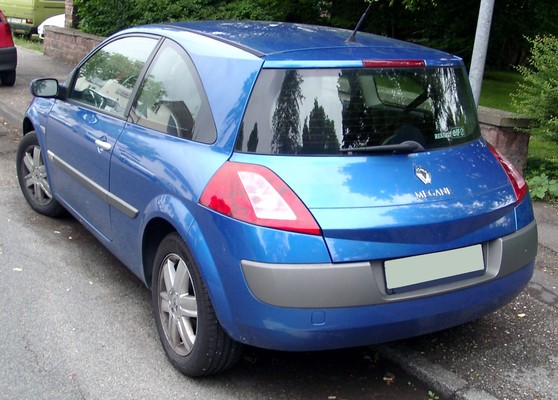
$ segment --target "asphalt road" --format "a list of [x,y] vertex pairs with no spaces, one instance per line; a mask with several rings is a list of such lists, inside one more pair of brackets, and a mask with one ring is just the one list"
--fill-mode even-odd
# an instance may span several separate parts
[[177,373],[167,361],[161,348],[150,312],[149,291],[72,218],[51,219],[35,214],[25,203],[16,183],[14,160],[19,134],[17,128],[30,98],[27,89],[30,78],[47,75],[63,78],[70,69],[42,55],[19,49],[18,81],[13,88],[0,87],[0,282],[0,399],[26,398],[31,399],[345,399],[428,399],[428,388],[439,395],[441,400],[460,399],[550,400],[558,397],[558,208],[541,204],[536,206],[540,243],[535,277],[526,290],[513,302],[499,311],[470,324],[414,339],[380,346],[335,352],[291,354],[248,349],[247,355],[233,371],[207,379],[189,379]]

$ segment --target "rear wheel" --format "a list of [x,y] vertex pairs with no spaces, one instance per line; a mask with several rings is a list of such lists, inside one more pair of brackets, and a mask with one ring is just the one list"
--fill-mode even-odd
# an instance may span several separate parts
[[36,211],[42,214],[53,217],[59,216],[64,210],[58,201],[53,198],[52,192],[50,187],[40,146],[35,132],[31,131],[24,136],[19,145],[16,157],[18,181],[23,194],[30,206]]
[[201,376],[215,374],[231,367],[237,362],[241,352],[241,345],[230,338],[223,329],[217,319],[202,278],[187,246],[177,233],[171,233],[163,239],[156,254],[152,278],[152,304],[159,336],[170,362],[182,373],[189,376]]
[[12,86],[15,84],[16,78],[16,72],[17,71],[14,70],[10,71],[6,71],[0,72],[0,79],[3,85],[6,86]]

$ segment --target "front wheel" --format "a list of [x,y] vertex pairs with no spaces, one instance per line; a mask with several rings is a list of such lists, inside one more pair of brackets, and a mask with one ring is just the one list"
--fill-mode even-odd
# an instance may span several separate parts
[[233,366],[241,355],[241,345],[230,338],[222,328],[216,316],[203,280],[190,252],[183,240],[177,233],[171,233],[163,239],[156,254],[152,278],[152,304],[158,332],[165,351],[171,363],[184,374],[190,376],[204,376],[221,372]]
[[35,132],[31,131],[24,136],[19,145],[16,156],[16,166],[19,184],[23,194],[28,203],[34,210],[42,214],[52,217],[56,217],[63,213],[63,208],[59,202],[53,198],[52,193],[48,179],[41,149]]

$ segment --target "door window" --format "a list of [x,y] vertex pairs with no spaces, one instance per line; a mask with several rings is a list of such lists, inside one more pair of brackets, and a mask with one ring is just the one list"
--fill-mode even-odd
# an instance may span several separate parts
[[157,43],[157,39],[144,37],[127,37],[109,43],[94,54],[79,68],[76,83],[69,97],[83,104],[118,115],[123,116],[137,79],[146,62]]
[[207,143],[213,143],[216,137],[215,128],[206,98],[193,64],[183,49],[174,42],[167,40],[160,49],[139,89],[137,98],[131,110],[130,117],[134,123],[175,136]]

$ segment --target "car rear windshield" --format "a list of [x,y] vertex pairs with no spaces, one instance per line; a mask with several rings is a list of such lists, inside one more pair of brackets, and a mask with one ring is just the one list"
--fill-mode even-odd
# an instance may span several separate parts
[[264,69],[259,76],[249,102],[236,143],[236,151],[266,154],[297,155],[351,154],[363,151],[377,152],[388,151],[411,144],[411,148],[418,151],[448,147],[465,143],[478,138],[480,134],[474,103],[464,68],[363,68],[333,69]]

